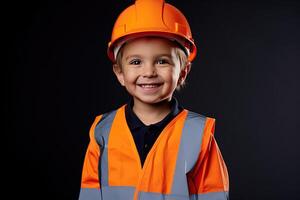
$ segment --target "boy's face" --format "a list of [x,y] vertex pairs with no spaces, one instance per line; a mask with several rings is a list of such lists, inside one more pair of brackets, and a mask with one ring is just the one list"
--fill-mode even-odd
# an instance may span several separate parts
[[176,46],[169,40],[161,38],[139,38],[131,41],[123,46],[123,53],[121,62],[121,66],[114,66],[114,71],[120,83],[125,86],[128,92],[133,96],[135,103],[141,103],[152,104],[160,102],[164,100],[170,100],[174,91],[180,82],[186,78],[187,71],[185,69],[181,70],[180,61],[178,56],[176,53]]

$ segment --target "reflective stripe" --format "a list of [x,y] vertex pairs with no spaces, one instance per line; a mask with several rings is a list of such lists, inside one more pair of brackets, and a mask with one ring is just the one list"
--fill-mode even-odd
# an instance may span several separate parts
[[91,188],[81,188],[79,198],[79,200],[102,200],[100,191],[99,189]]
[[190,200],[228,200],[229,198],[229,193],[227,192],[212,192],[208,193],[202,194],[197,194],[191,195],[191,196]]
[[164,194],[157,193],[145,192],[140,192],[138,198],[138,200],[189,200],[189,196],[185,195],[181,196],[183,195]]
[[134,187],[116,186],[112,186],[108,187],[104,186],[102,189],[103,195],[103,199],[106,200],[132,200],[133,198],[135,188]]
[[185,121],[181,136],[181,140],[178,154],[176,164],[176,168],[173,180],[172,194],[183,195],[187,195],[189,194],[186,174],[192,169],[196,162],[199,155],[201,146],[202,138],[206,120],[206,117],[193,112],[189,111]]
[[[189,196],[191,197],[176,195],[167,195],[156,193],[144,192],[140,192],[139,195],[138,199],[141,200],[229,200],[228,196],[229,196],[228,192],[214,192],[203,194],[196,194]],[[103,200],[108,199],[118,199],[131,200],[133,197],[134,192],[134,188],[132,187],[104,187],[102,188],[103,192]],[[81,188],[80,194],[79,196],[79,200],[102,200],[99,189],[89,188]]]
[[99,162],[98,167],[99,165],[98,173],[99,171],[99,177],[100,187],[108,186],[108,154],[107,147],[109,135],[112,123],[114,119],[116,112],[117,111],[114,111],[107,114],[104,114],[101,120],[98,124],[95,129],[95,138],[100,147],[100,155]]
[[228,192],[214,192],[203,194],[197,194],[189,196],[187,195],[177,195],[167,194],[169,195],[157,193],[144,192],[140,192],[139,195],[138,199],[141,200],[228,200]]

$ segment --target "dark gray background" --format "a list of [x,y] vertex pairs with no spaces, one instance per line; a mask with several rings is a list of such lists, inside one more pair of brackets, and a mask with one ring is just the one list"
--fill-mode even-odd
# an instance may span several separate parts
[[[198,1],[198,0],[169,1],[181,10],[189,20],[198,49],[198,54],[187,81],[187,87],[175,95],[184,107],[217,119],[215,135],[228,167],[230,178],[230,195],[232,200],[300,199],[299,183],[300,175],[299,109],[300,23],[300,3],[296,1],[253,1],[249,2],[233,1]],[[9,70],[5,76],[7,91],[5,108],[8,133],[12,137],[13,149],[9,148],[15,155],[16,164],[7,166],[12,170],[10,181],[4,183],[14,190],[10,195],[16,195],[33,199],[77,199],[80,185],[81,171],[84,155],[88,142],[88,132],[95,116],[115,108],[127,102],[128,97],[112,73],[111,64],[106,55],[106,50],[114,21],[119,13],[133,1],[126,0],[91,1],[34,1],[12,2],[9,6],[10,12],[4,19],[13,39],[9,41],[14,57],[9,63]]]

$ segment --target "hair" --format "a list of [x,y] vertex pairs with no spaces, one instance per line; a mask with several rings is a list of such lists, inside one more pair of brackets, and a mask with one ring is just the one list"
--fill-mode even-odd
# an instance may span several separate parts
[[[175,53],[178,57],[180,62],[180,67],[181,71],[186,67],[187,67],[189,64],[191,68],[191,64],[188,60],[188,57],[185,51],[181,45],[177,42],[173,42],[175,43]],[[122,45],[117,54],[116,59],[115,65],[116,65],[121,68],[119,69],[122,70],[122,66],[123,48],[126,44],[126,43]],[[176,90],[178,91],[185,86],[186,82],[184,81],[180,83],[181,84],[177,86]]]

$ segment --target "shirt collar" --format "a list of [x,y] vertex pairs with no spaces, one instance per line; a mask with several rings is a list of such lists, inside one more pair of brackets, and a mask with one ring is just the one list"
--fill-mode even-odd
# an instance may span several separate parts
[[[133,99],[131,98],[125,108],[125,112],[127,123],[130,129],[133,130],[137,128],[145,127],[146,126],[137,116],[134,112],[132,108],[133,108]],[[148,125],[151,126],[161,126],[165,125],[175,116],[183,109],[181,108],[183,107],[179,106],[177,99],[174,97],[173,96],[170,102],[171,106],[171,110],[169,114],[162,120],[161,121],[154,124]]]

